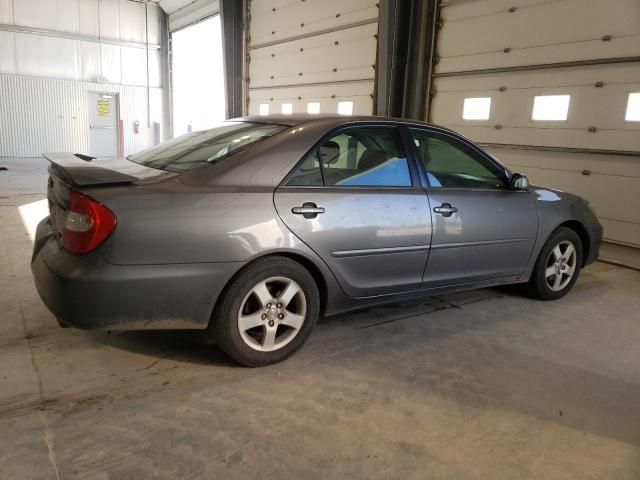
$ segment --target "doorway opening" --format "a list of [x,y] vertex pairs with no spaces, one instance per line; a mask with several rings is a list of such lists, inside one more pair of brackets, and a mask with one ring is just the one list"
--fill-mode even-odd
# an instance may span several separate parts
[[96,157],[117,157],[122,154],[121,149],[118,125],[119,121],[118,98],[118,94],[110,92],[88,92],[89,145],[89,155]]
[[216,15],[172,33],[172,69],[173,91],[173,129],[174,137],[193,131],[205,129],[225,118],[225,100],[223,60],[220,15]]

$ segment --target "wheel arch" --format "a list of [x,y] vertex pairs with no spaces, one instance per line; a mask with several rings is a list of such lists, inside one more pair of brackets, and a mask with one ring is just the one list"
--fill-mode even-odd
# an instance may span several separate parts
[[325,278],[320,268],[316,265],[314,261],[299,253],[288,251],[270,251],[253,258],[236,271],[226,282],[215,301],[211,313],[209,323],[210,323],[224,295],[226,295],[230,285],[238,276],[257,261],[270,257],[285,257],[302,265],[312,276],[318,288],[320,300],[320,316],[324,315],[327,306],[328,298],[328,286]]
[[565,227],[570,229],[576,233],[580,239],[582,244],[582,256],[581,267],[584,267],[589,256],[591,246],[591,242],[589,234],[585,226],[580,222],[576,220],[568,220],[557,226],[560,227]]

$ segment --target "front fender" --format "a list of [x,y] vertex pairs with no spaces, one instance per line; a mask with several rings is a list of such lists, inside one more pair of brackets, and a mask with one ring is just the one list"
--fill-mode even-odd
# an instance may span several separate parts
[[602,228],[586,200],[574,194],[541,187],[531,187],[531,192],[536,196],[539,224],[538,234],[527,270],[527,276],[530,276],[540,252],[552,232],[562,225],[572,222],[576,222],[584,228],[589,238],[589,253],[583,260],[586,265],[596,260],[602,236]]

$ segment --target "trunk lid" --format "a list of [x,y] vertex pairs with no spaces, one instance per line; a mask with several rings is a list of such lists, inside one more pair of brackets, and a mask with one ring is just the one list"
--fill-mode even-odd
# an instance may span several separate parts
[[86,160],[93,157],[83,156],[78,156],[72,153],[44,153],[43,156],[50,161],[47,194],[51,223],[56,235],[60,239],[64,226],[66,215],[69,209],[70,190],[87,191],[86,187],[112,185],[122,185],[168,177],[177,175],[173,173],[142,166],[122,158],[109,158]]
[[62,180],[70,186],[79,187],[110,184],[121,184],[153,179],[170,176],[175,174],[141,165],[122,158],[106,158],[87,160],[92,157],[70,153],[43,153],[44,157],[52,163],[49,169],[50,175]]

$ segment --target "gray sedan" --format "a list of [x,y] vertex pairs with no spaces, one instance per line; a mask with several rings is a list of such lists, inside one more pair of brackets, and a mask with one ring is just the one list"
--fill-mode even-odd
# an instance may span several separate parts
[[520,282],[528,294],[543,300],[559,299],[572,288],[582,267],[596,260],[603,231],[587,202],[572,194],[528,185],[526,177],[512,172],[467,139],[447,129],[424,123],[372,117],[313,116],[249,117],[223,122],[209,130],[191,133],[123,159],[96,159],[80,154],[45,154],[51,162],[48,189],[50,214],[38,227],[31,267],[40,296],[62,325],[91,329],[204,329],[230,357],[247,366],[260,366],[283,360],[304,345],[318,318],[364,306],[423,295]]

